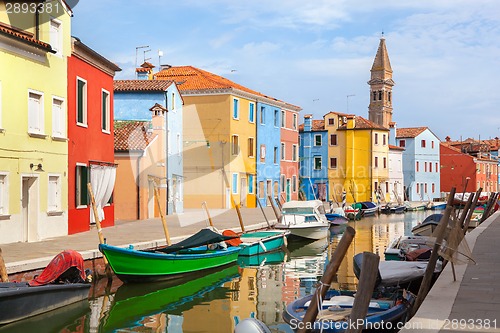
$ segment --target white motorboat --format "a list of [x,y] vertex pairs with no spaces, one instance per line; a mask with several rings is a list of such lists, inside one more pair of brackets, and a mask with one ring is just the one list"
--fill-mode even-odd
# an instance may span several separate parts
[[315,240],[327,237],[330,224],[325,215],[325,212],[323,204],[320,200],[310,200],[308,201],[290,201],[283,204],[282,209],[282,215],[279,223],[275,225],[275,228],[280,229],[285,229],[289,230],[291,235]]

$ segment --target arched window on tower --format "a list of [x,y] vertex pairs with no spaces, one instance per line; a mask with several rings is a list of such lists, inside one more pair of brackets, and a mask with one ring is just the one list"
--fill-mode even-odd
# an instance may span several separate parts
[[381,101],[382,99],[382,90],[379,90],[378,93],[378,100]]
[[388,101],[391,102],[391,92],[388,92]]
[[373,91],[373,101],[376,101],[376,91]]

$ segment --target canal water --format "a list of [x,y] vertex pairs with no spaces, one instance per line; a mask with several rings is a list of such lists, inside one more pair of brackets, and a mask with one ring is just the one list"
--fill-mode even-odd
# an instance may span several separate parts
[[[189,332],[232,333],[236,324],[245,318],[254,317],[262,321],[274,332],[293,332],[282,320],[282,313],[286,305],[296,299],[312,293],[342,235],[333,232],[330,238],[312,242],[290,241],[288,245],[289,253],[279,252],[265,257],[240,260],[237,264],[193,278],[170,283],[138,284],[122,285],[118,278],[111,281],[101,280],[93,285],[89,303],[84,302],[18,323],[16,327],[10,327],[8,332],[86,333],[93,332],[118,332],[185,333]],[[364,251],[376,253],[384,260],[383,252],[390,241],[397,236],[411,234],[411,229],[433,211],[421,211],[402,214],[376,216],[349,223],[357,232],[333,284],[335,288],[355,290],[357,282],[353,272],[352,256]],[[7,332],[0,327],[0,333]]]

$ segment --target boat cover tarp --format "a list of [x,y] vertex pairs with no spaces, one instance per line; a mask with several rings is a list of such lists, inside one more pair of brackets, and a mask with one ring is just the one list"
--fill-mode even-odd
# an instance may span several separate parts
[[42,273],[29,282],[29,286],[39,286],[49,284],[60,280],[63,282],[71,282],[75,283],[80,282],[84,282],[86,277],[85,274],[83,257],[77,251],[71,250],[65,250],[54,257],[42,272]]
[[215,232],[209,229],[203,229],[195,234],[180,242],[164,248],[157,250],[166,253],[172,253],[184,249],[192,248],[204,245],[208,245],[223,242],[227,240],[233,239],[239,236],[225,236],[221,234]]
[[375,208],[378,206],[375,203],[368,201],[364,202],[360,202],[361,205],[363,209],[366,209]]
[[437,222],[439,223],[443,215],[444,214],[437,213],[436,214],[432,214],[426,217],[422,222],[422,224],[428,222]]

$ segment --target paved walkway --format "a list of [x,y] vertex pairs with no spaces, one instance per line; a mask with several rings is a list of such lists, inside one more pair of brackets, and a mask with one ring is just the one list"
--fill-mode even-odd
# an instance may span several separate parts
[[446,333],[455,332],[500,332],[500,211],[496,213],[478,227],[465,236],[472,251],[476,264],[459,265],[455,266],[457,281],[454,281],[451,265],[447,265],[443,271],[414,317],[401,332],[414,332],[429,333],[442,332]]
[[[0,245],[8,274],[34,270],[45,267],[55,255],[66,249],[72,249],[80,252],[85,259],[90,259],[101,257],[98,247],[98,235],[95,227],[89,231],[67,236],[53,238],[38,242],[4,244]],[[136,249],[150,248],[166,244],[161,220],[159,218],[139,221],[116,222],[115,226],[103,228],[103,233],[107,243],[119,246],[133,244]],[[188,209],[185,213],[171,216],[167,216],[167,224],[172,242],[176,242],[193,234],[209,224],[205,211],[200,209]],[[211,209],[210,213],[214,226],[220,230],[231,229],[238,232],[242,230],[235,210],[217,209]],[[242,208],[241,211],[246,231],[268,227],[262,211],[258,208]],[[271,224],[276,223],[276,218],[271,207],[264,207],[265,215]]]

